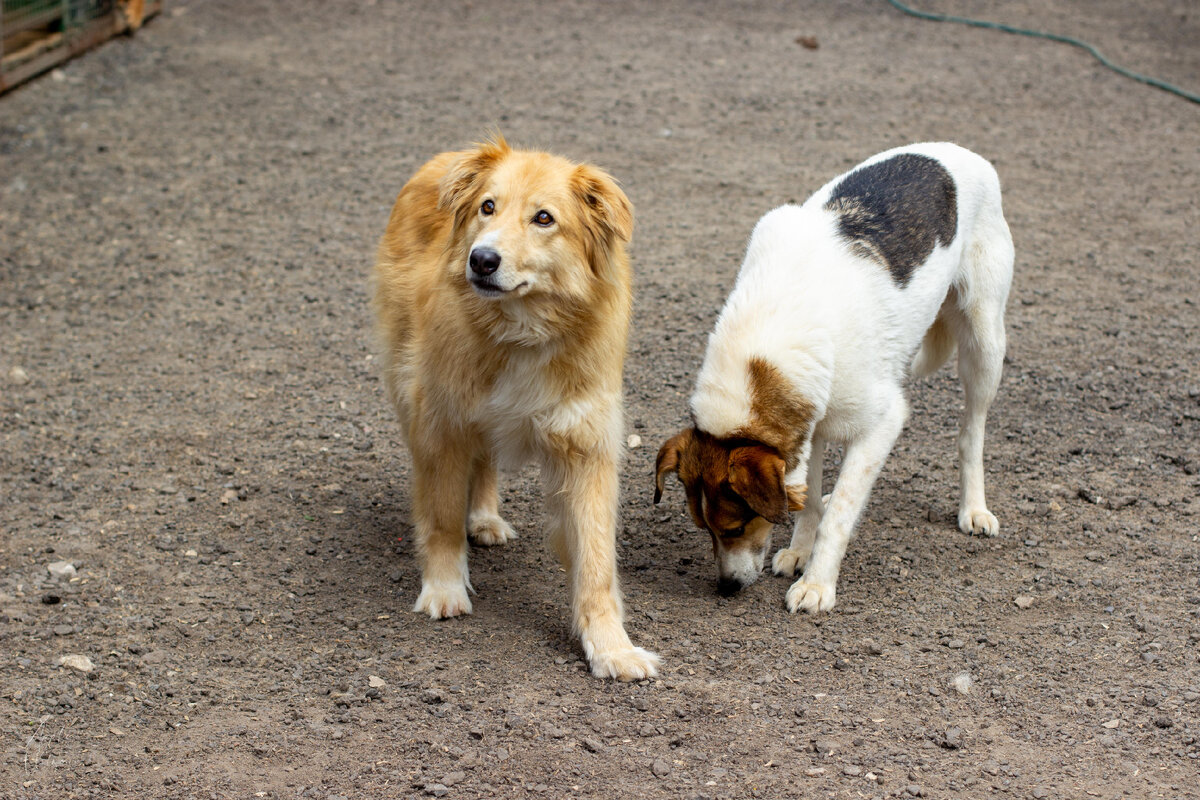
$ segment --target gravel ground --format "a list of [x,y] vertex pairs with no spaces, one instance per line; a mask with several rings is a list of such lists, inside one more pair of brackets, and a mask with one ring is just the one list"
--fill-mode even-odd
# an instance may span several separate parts
[[[1115,75],[1070,46],[907,18],[880,2],[434,3],[176,1],[134,37],[118,39],[0,99],[0,793],[4,798],[781,797],[1197,798],[1200,763],[1200,311],[1200,119],[1196,105]],[[952,368],[912,388],[913,416],[878,484],[842,570],[836,610],[819,618],[786,614],[784,578],[765,578],[734,599],[717,597],[707,537],[691,529],[678,488],[651,505],[653,453],[680,426],[705,339],[756,218],[883,148],[928,138],[954,140],[992,159],[1002,176],[1017,253],[1005,378],[990,420],[986,467],[1000,537],[975,540],[957,532],[954,430],[961,397]],[[395,192],[429,155],[476,141],[494,123],[514,142],[600,163],[620,178],[635,207],[636,319],[626,368],[629,432],[642,438],[625,461],[620,549],[631,636],[664,657],[660,679],[629,685],[593,679],[568,631],[563,574],[540,543],[541,503],[534,469],[508,476],[504,512],[524,536],[505,548],[474,552],[475,615],[436,624],[409,611],[418,587],[409,520],[409,463],[371,362],[365,280]],[[1131,68],[1200,90],[1200,12],[1187,0],[924,1],[923,7],[1076,34]]]

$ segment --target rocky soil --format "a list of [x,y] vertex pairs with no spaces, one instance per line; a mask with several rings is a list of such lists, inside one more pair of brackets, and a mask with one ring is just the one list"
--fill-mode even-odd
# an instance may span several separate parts
[[[1109,72],[1075,47],[906,17],[882,2],[540,3],[173,1],[135,37],[117,39],[0,99],[0,795],[7,798],[802,797],[1200,798],[1200,277],[1200,108]],[[988,498],[1004,529],[988,541],[957,532],[954,430],[961,397],[952,368],[912,388],[913,417],[883,473],[843,568],[836,610],[819,618],[787,614],[784,578],[765,577],[737,598],[717,597],[707,537],[692,530],[677,486],[654,508],[651,471],[657,445],[680,426],[707,332],[730,286],[753,221],[875,152],[900,143],[953,139],[995,161],[1018,251],[1005,378],[989,423]],[[636,320],[626,368],[629,429],[620,548],[631,635],[665,659],[660,679],[629,685],[592,679],[567,628],[564,577],[539,540],[542,515],[536,470],[508,476],[504,510],[523,536],[507,547],[472,553],[475,615],[437,624],[409,612],[419,584],[411,545],[408,463],[371,361],[365,280],[395,192],[429,155],[473,142],[495,124],[514,142],[600,163],[619,177],[635,205]],[[924,1],[923,7],[1082,36],[1123,65],[1200,91],[1200,12],[1185,0]]]

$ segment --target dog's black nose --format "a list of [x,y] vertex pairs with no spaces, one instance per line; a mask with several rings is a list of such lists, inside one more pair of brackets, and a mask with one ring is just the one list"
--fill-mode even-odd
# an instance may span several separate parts
[[733,578],[725,577],[721,577],[718,582],[717,591],[721,596],[728,597],[735,595],[743,588],[743,584],[739,581]]
[[501,262],[501,256],[495,249],[481,247],[472,250],[469,256],[469,265],[472,271],[479,276],[487,276],[496,272]]

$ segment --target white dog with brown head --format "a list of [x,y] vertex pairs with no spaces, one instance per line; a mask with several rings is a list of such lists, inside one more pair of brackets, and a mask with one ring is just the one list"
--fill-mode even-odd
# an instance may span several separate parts
[[[685,487],[692,519],[713,538],[720,589],[730,593],[756,580],[764,565],[773,524],[786,524],[798,510],[790,546],[777,552],[772,563],[776,575],[804,571],[786,594],[788,610],[827,611],[834,606],[841,562],[871,488],[907,417],[904,379],[934,372],[958,346],[958,370],[967,398],[959,436],[961,471],[960,529],[973,534],[996,535],[1000,526],[985,504],[982,458],[986,414],[997,390],[1005,348],[1004,311],[1012,275],[1013,249],[994,168],[980,156],[949,143],[926,143],[882,152],[824,186],[801,206],[786,205],[768,213],[757,223],[735,286],[713,330],[691,401],[692,425],[664,443],[657,457],[655,503],[661,498],[665,475],[675,472]],[[824,448],[828,442],[845,444],[843,465],[826,507],[821,495]]]

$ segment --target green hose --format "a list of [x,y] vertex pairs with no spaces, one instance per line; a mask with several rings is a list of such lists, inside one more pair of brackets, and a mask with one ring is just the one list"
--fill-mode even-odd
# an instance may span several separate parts
[[1094,46],[1078,39],[1058,34],[1019,28],[999,23],[917,10],[905,5],[897,0],[886,0],[895,8],[905,13],[921,19],[946,22],[953,22],[1026,36],[1047,39],[1072,45],[1084,49],[1098,60],[1101,64],[1126,77],[1171,93],[1195,103],[1200,103],[1200,95],[1188,91],[1164,81],[1137,73],[1114,63],[1108,59]]

